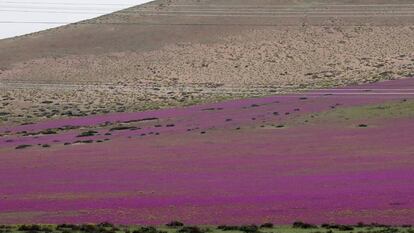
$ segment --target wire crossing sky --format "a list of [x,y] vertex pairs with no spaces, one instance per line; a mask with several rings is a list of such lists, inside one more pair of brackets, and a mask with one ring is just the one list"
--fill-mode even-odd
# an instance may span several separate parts
[[55,1],[47,0],[0,0],[0,21],[10,23],[4,23],[0,24],[0,39],[22,35],[55,27],[62,26],[63,24],[26,23],[18,23],[21,22],[46,22],[50,21],[57,22],[70,22],[70,23],[92,18],[119,10],[152,1],[150,0],[123,0],[119,1],[111,0],[90,0],[86,2],[83,0],[59,0]]

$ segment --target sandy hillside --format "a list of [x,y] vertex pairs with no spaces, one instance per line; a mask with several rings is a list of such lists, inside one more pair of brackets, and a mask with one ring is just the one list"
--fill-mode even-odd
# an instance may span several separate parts
[[163,0],[131,8],[92,20],[25,36],[0,41],[0,87],[1,91],[0,124],[29,122],[41,119],[96,114],[110,112],[134,111],[251,96],[259,96],[298,90],[339,86],[412,76],[414,72],[414,4],[409,0],[298,1],[235,0],[217,1]]

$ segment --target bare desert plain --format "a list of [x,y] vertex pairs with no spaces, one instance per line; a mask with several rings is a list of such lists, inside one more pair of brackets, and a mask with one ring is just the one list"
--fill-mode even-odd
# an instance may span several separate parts
[[261,0],[160,0],[93,19],[41,32],[0,41],[0,224],[41,223],[45,224],[110,222],[118,224],[142,224],[159,225],[174,220],[200,225],[276,223],[287,224],[294,222],[353,224],[360,222],[406,225],[414,222],[414,2],[406,0],[279,1]]

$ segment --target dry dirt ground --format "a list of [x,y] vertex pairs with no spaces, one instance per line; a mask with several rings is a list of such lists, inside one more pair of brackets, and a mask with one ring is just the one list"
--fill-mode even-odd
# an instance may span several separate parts
[[43,119],[127,111],[135,111],[254,96],[261,96],[294,91],[379,81],[414,75],[414,3],[410,0],[362,0],[334,1],[298,0],[294,1],[248,0],[160,0],[94,19],[42,32],[0,41],[0,124],[21,124]]

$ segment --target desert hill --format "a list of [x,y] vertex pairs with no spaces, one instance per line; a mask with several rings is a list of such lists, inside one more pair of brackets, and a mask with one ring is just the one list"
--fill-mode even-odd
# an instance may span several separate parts
[[36,121],[41,119],[150,109],[185,105],[234,98],[269,95],[306,89],[321,88],[399,78],[413,75],[414,61],[414,4],[408,0],[387,1],[383,0],[316,1],[226,0],[159,0],[90,20],[20,37],[0,41],[0,84],[2,104],[0,108],[0,124],[12,122],[19,123]]

